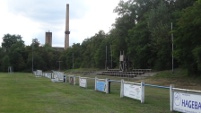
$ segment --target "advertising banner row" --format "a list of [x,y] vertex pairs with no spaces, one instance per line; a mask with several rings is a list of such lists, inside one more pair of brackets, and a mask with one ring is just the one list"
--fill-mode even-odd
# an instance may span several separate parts
[[[170,92],[170,111],[176,111],[184,113],[201,113],[201,91],[195,90],[181,89],[170,86],[169,88]],[[141,103],[144,103],[145,99],[145,91],[144,87],[146,84],[142,83],[144,82],[138,83],[134,82],[130,82],[122,80],[121,79],[120,97],[127,97],[141,101]],[[109,82],[113,81],[115,80],[101,79],[95,78],[95,90],[98,91],[108,93],[110,85]],[[84,77],[79,77],[79,86],[82,87],[86,88],[87,86],[87,80],[90,78]]]
[[[133,99],[140,100],[142,104],[143,102],[144,104],[144,83],[127,82],[123,80],[121,80],[121,86],[120,97],[125,97],[123,96],[128,97]],[[107,79],[101,79],[95,78],[95,90],[98,91],[102,92],[109,93],[109,87],[111,86],[109,86],[111,81]],[[79,77],[79,86],[82,87],[86,88],[87,86],[87,79],[89,78],[85,77]]]
[[[88,80],[91,79],[95,81],[94,88],[95,90],[100,92],[109,93],[110,87],[110,83],[113,82],[117,82],[121,83],[120,86],[120,97],[127,97],[138,100],[142,103],[146,102],[145,101],[145,86],[151,86],[149,85],[151,84],[146,84],[142,82],[140,83],[132,82],[121,80],[122,81],[105,79],[100,79],[96,77],[95,78],[85,77],[76,77],[78,76],[69,75],[68,78],[68,82],[73,85],[77,84],[76,83],[76,78],[79,78],[79,86],[83,88],[87,88],[88,86]],[[201,113],[201,91],[197,90],[193,90],[174,88],[171,84],[170,87],[163,87],[169,89],[170,93],[170,111],[175,111],[185,113]],[[38,70],[33,73],[37,76],[41,76],[42,75],[42,71],[40,70]],[[57,73],[54,76],[61,79],[63,74]],[[47,77],[52,74],[45,73],[45,77],[49,78],[51,77]],[[156,86],[158,85],[150,85],[152,86]],[[63,77],[64,80],[66,78],[64,77]]]

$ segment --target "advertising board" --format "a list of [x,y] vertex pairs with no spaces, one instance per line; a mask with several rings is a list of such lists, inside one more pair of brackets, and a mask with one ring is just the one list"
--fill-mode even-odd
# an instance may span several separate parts
[[87,86],[87,79],[85,78],[80,78],[79,83],[80,87],[82,87],[86,88]]
[[201,113],[201,95],[196,94],[192,93],[178,91],[174,91],[173,94],[173,110],[176,111],[188,113]]
[[96,90],[104,92],[106,92],[106,82],[105,81],[101,81],[97,80],[96,83]]
[[139,83],[133,82],[131,82],[127,81],[127,82],[123,80],[121,80],[121,86],[120,97],[124,97],[125,96],[133,99],[140,100],[142,104],[143,103],[144,103],[145,100],[144,95],[145,97],[144,90],[144,82]]
[[42,76],[42,70],[36,70],[36,75],[38,76]]
[[75,77],[73,76],[69,76],[69,82],[70,84],[74,84],[75,86]]
[[142,93],[141,86],[138,85],[128,84],[125,83],[124,86],[124,96],[139,100],[143,99],[141,98],[142,96],[141,97]]

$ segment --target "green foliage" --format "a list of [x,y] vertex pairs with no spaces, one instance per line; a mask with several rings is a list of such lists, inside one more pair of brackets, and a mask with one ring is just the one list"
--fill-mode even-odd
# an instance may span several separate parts
[[201,27],[201,18],[200,13],[201,15],[201,9],[200,11],[201,5],[200,0],[199,0],[192,6],[187,8],[181,12],[181,16],[179,19],[177,24],[178,26],[177,30],[175,31],[177,35],[176,40],[175,38],[176,50],[175,55],[182,65],[183,64],[188,70],[189,74],[197,74],[201,71],[200,68],[200,49],[201,43],[200,45],[201,39],[201,35],[199,31],[201,30],[200,25]]
[[19,35],[13,35],[7,34],[5,35],[4,35],[2,44],[2,48],[6,50],[5,51],[9,52],[11,47],[17,43],[24,44],[24,41],[22,41],[22,37]]
[[[14,67],[15,71],[31,71],[32,65],[32,60],[34,61],[33,65],[34,69],[50,70],[59,69],[59,61],[61,61],[61,69],[66,70],[66,69],[85,68],[100,68],[102,69],[106,67],[113,68],[118,68],[120,51],[124,52],[128,59],[132,65],[130,68],[151,68],[157,70],[166,70],[171,68],[172,52],[174,55],[175,67],[181,66],[188,69],[188,72],[192,74],[198,74],[201,70],[201,46],[200,44],[201,40],[200,29],[201,23],[200,0],[131,0],[125,1],[121,0],[118,5],[113,11],[119,15],[116,19],[115,24],[114,22],[111,29],[108,34],[101,30],[97,32],[94,36],[89,37],[81,43],[74,44],[66,50],[62,51],[58,51],[47,45],[41,46],[37,39],[33,39],[33,43],[29,46],[25,46],[20,35],[12,35],[8,34],[3,37],[2,49],[0,47],[0,67],[2,71],[6,71],[8,66],[10,65]],[[171,34],[174,33],[174,41],[171,40]],[[174,44],[174,51],[172,51],[172,41]],[[173,23],[173,30],[171,30],[171,23]]]
[[197,47],[195,47],[192,52],[193,52],[193,54],[195,61],[197,65],[198,70],[201,70],[201,46]]
[[1,51],[2,57],[1,55],[2,62],[0,66],[2,70],[3,71],[7,71],[8,67],[8,66],[12,66],[15,71],[18,71],[24,69],[26,66],[23,56],[23,52],[25,48],[24,41],[23,41],[21,36],[19,35],[14,35],[6,34],[5,36],[4,34],[2,46],[3,51]]
[[7,71],[8,70],[8,66],[10,66],[10,62],[9,57],[10,56],[6,55],[1,59],[1,70],[3,71]]
[[19,35],[14,35],[6,34],[3,38],[2,48],[0,48],[0,67],[1,71],[6,71],[8,70],[8,66],[12,66],[15,72],[16,71],[31,71],[32,67],[32,59],[33,61],[33,68],[34,70],[38,69],[47,70],[52,70],[59,66],[55,64],[59,59],[58,60],[58,56],[60,56],[60,52],[57,51],[48,45],[41,47],[39,42],[37,39],[33,39],[33,44],[32,42],[31,46],[26,46],[24,45],[24,41],[22,41],[22,37]]
[[127,42],[129,47],[128,50],[128,55],[132,58],[133,66],[136,68],[150,68],[151,64],[151,62],[149,60],[151,53],[150,45],[149,32],[147,28],[146,23],[141,23],[143,22],[139,23],[134,27],[134,28],[129,31],[129,37],[128,42]]

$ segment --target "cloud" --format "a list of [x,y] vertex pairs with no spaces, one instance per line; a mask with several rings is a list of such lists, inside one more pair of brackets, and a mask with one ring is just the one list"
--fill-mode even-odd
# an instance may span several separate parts
[[[1,33],[5,33],[0,35],[3,37],[3,35],[8,34],[6,33],[15,34],[23,34],[23,40],[29,43],[32,41],[26,40],[26,38],[29,38],[29,36],[34,34],[35,33],[40,32],[40,29],[37,28],[40,28],[40,24],[36,22],[32,21],[28,18],[21,15],[11,14],[13,13],[8,13],[8,7],[7,9],[6,5],[2,5],[4,10],[0,10],[2,11],[0,12],[3,16],[1,18],[0,24],[2,28],[1,29]],[[24,30],[26,29],[31,29],[29,30]],[[20,28],[25,28],[23,29]]]
[[[11,0],[7,0],[7,4],[9,4],[9,11],[15,14],[19,14],[28,17],[37,21],[53,22],[57,21],[61,21],[61,19],[65,18],[66,5],[66,1],[64,0],[60,0],[59,2],[56,0],[21,0],[15,1]],[[72,5],[71,10],[71,19],[77,18],[81,18],[82,14],[83,16],[85,12],[83,11],[87,10],[87,9],[84,4],[83,0],[77,0],[73,1],[70,1],[70,5]]]
[[[3,16],[1,17],[0,26],[1,31],[0,36],[3,37],[3,35],[8,33],[13,34],[20,34],[25,42],[26,45],[30,45],[32,38],[37,38],[43,45],[45,42],[45,32],[51,31],[53,35],[53,46],[57,46],[64,47],[64,38],[66,10],[66,0],[20,0],[7,0],[5,1],[0,1],[0,5],[1,9],[0,12]],[[105,30],[103,31],[108,32],[111,26],[115,21],[116,14],[113,13],[113,9],[118,5],[119,0],[71,0],[67,1],[70,6],[70,26],[69,28],[71,33],[70,36],[70,46],[74,43],[81,43],[84,39],[92,36],[100,30]],[[0,39],[0,44],[2,41]]]

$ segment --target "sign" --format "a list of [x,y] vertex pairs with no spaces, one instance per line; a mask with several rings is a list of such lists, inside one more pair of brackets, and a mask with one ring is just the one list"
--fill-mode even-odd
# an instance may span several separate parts
[[190,113],[201,113],[201,95],[196,94],[192,93],[190,93],[184,92],[186,93],[179,91],[174,91],[173,94],[173,110],[181,112]]
[[105,81],[101,81],[97,80],[96,83],[96,90],[104,92],[106,92],[106,82]]
[[42,70],[37,70],[36,73],[37,76],[42,76]]
[[124,87],[124,92],[123,90],[124,96],[139,100],[143,99],[141,98],[142,96],[141,97],[142,93],[141,86],[138,85],[128,84],[125,83],[123,87]]
[[131,82],[126,82],[123,80],[121,80],[121,86],[120,97],[124,97],[124,96],[138,100],[140,100],[142,104],[143,102],[144,104],[144,94],[145,96],[144,91],[144,82],[139,83]]
[[70,76],[69,79],[69,83],[71,84],[75,84],[75,77],[74,76]]
[[79,83],[80,87],[82,87],[86,88],[87,86],[87,80],[84,78],[80,78]]

